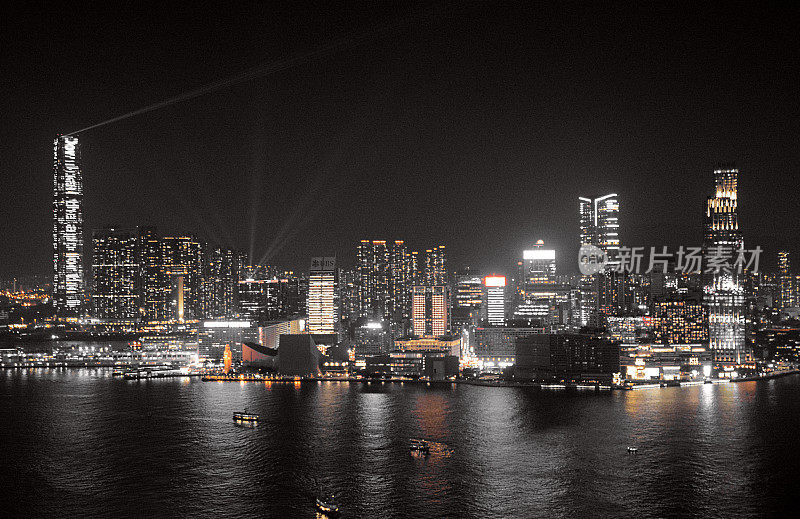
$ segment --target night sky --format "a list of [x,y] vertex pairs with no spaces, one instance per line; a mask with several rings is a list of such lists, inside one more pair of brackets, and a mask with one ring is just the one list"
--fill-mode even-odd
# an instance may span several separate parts
[[588,8],[579,3],[544,9],[510,4],[470,3],[465,7],[379,3],[354,4],[330,12],[327,3],[304,9],[260,6],[234,12],[229,5],[186,13],[178,4],[140,12],[89,9],[70,3],[4,13],[0,191],[0,277],[51,272],[52,138],[293,55],[357,34],[351,45],[293,67],[81,134],[88,257],[91,229],[111,224],[123,227],[152,224],[167,234],[190,231],[213,243],[251,251],[255,260],[305,270],[311,256],[335,255],[349,265],[358,239],[404,239],[413,251],[445,243],[452,269],[465,266],[508,273],[522,250],[540,238],[558,250],[561,271],[577,271],[578,226],[577,197],[618,192],[621,200],[621,240],[628,246],[700,245],[705,197],[712,192],[712,170],[718,162],[735,162],[740,170],[740,222],[748,246],[761,244],[772,258],[779,248],[797,246],[800,172],[799,13],[761,6],[696,9],[667,2]]

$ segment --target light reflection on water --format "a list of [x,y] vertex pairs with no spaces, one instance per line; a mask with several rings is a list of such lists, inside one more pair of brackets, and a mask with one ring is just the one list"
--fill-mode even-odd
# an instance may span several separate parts
[[[298,384],[202,382],[195,378],[124,381],[101,369],[36,369],[0,371],[0,438],[6,454],[2,472],[10,509],[20,515],[114,516],[316,517],[313,500],[318,487],[337,494],[345,517],[602,517],[747,516],[778,515],[794,490],[799,457],[795,437],[800,427],[800,376],[761,382],[617,392],[545,391],[523,388],[327,382]],[[261,415],[260,423],[252,428],[232,423],[232,412],[246,408]],[[430,455],[410,454],[407,440],[418,437],[431,441]],[[637,446],[637,454],[628,454],[627,446]]]

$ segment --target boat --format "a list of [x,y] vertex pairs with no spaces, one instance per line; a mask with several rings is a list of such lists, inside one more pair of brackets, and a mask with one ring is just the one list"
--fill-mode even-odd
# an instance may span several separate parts
[[629,453],[635,453],[639,450],[635,447],[633,447],[630,446],[626,448]]
[[333,516],[337,515],[339,511],[339,507],[334,495],[319,495],[316,499],[316,509],[320,512],[329,516]]
[[409,450],[414,451],[425,453],[429,453],[430,448],[428,443],[426,440],[416,439],[411,439],[410,441]]
[[233,412],[233,420],[237,422],[257,422],[260,418],[259,414],[249,413],[245,410],[244,412]]

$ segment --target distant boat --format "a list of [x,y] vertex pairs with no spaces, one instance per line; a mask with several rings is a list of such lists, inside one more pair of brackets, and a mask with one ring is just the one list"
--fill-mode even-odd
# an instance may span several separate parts
[[334,516],[338,515],[339,511],[339,507],[334,495],[321,495],[316,498],[316,509],[320,512],[329,516]]
[[246,411],[242,412],[233,412],[233,420],[237,422],[257,422],[260,417],[258,414],[249,413]]
[[635,453],[639,450],[635,447],[633,447],[630,446],[626,448],[629,453]]
[[414,451],[425,453],[429,453],[429,445],[426,440],[416,439],[410,439],[409,450]]

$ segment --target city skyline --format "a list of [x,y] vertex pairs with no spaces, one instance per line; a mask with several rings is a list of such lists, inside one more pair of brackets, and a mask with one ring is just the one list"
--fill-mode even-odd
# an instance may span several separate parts
[[800,225],[795,179],[800,168],[800,102],[796,90],[800,58],[800,8],[775,4],[502,2],[389,2],[174,4],[18,4],[3,13],[4,82],[0,88],[0,208],[0,389],[5,507],[14,517],[465,517],[787,517],[794,506],[800,420]]
[[[407,8],[387,8],[344,14],[327,30],[312,22],[291,40],[276,35],[259,40],[245,25],[241,36],[254,45],[248,50],[220,34],[217,74],[234,75],[251,66],[387,22],[403,22],[321,62],[310,60],[293,69],[83,133],[86,231],[112,225],[125,228],[150,224],[169,232],[187,232],[221,246],[246,250],[264,262],[301,270],[315,254],[329,254],[349,263],[352,241],[392,235],[411,244],[444,243],[453,265],[510,273],[509,260],[541,238],[559,252],[559,269],[573,270],[577,246],[571,200],[588,192],[616,192],[624,202],[623,242],[638,245],[699,243],[702,226],[688,209],[702,202],[706,175],[720,161],[735,161],[742,174],[740,189],[748,203],[741,207],[747,243],[766,243],[792,250],[797,245],[773,230],[781,223],[790,237],[798,232],[792,201],[782,194],[799,161],[788,140],[795,119],[775,119],[797,105],[785,80],[765,82],[764,67],[781,77],[794,57],[787,22],[768,13],[691,11],[685,21],[667,7],[663,12],[600,13],[584,37],[625,49],[630,38],[656,54],[662,42],[668,47],[689,34],[683,65],[663,59],[663,71],[638,52],[629,57],[636,75],[618,58],[595,51],[569,30],[583,20],[573,13],[544,10],[538,17],[519,5],[496,10],[481,5],[462,13],[431,16]],[[1,131],[11,153],[6,169],[14,197],[3,200],[11,216],[2,223],[7,242],[0,266],[2,277],[48,272],[47,227],[40,222],[48,200],[48,143],[60,131],[71,131],[152,103],[214,79],[201,64],[205,54],[178,46],[174,55],[148,47],[167,37],[152,29],[151,40],[131,39],[134,47],[159,59],[143,62],[128,54],[112,63],[101,54],[88,59],[79,78],[68,54],[55,61],[56,69],[33,78],[53,49],[32,47],[39,51],[28,70],[15,70],[15,76],[41,93],[8,106],[9,124]],[[731,33],[723,46],[708,47],[698,27],[740,25],[750,17],[761,22],[769,15],[770,35],[781,34],[790,39],[763,38],[759,46],[749,45],[763,30]],[[130,66],[149,87],[132,91],[132,84],[95,71]],[[631,110],[618,109],[625,98],[607,87],[613,75],[630,89]],[[652,25],[661,14],[664,27],[651,35],[630,32],[629,21]],[[749,84],[747,103],[717,80]],[[294,19],[320,22],[313,14],[287,11],[278,12],[276,20]],[[486,43],[506,49],[504,62],[478,50]],[[737,71],[706,65],[736,55]],[[542,30],[541,43],[524,38],[529,23]],[[588,82],[597,87],[592,95],[576,89]],[[54,41],[68,41],[70,34],[54,32]],[[47,81],[56,73],[77,81]],[[164,73],[164,66],[182,71],[180,77]],[[517,51],[513,43],[518,35],[526,43]],[[475,88],[466,87],[465,77],[475,78]],[[683,93],[679,103],[668,89]],[[404,130],[391,123],[398,116]]]

